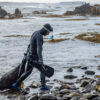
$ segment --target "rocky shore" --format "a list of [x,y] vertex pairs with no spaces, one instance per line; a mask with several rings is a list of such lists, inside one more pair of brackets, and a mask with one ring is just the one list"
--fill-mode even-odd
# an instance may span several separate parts
[[[51,80],[46,80],[48,85],[51,89],[51,91],[49,92],[45,91],[41,91],[39,90],[40,86],[40,82],[36,82],[34,81],[27,87],[24,89],[28,92],[24,94],[21,94],[17,92],[17,94],[11,91],[7,92],[2,92],[6,94],[8,99],[11,100],[100,100],[100,75],[95,75],[95,72],[90,70],[88,70],[88,67],[76,66],[77,67],[73,67],[67,68],[67,72],[71,74],[70,75],[66,75],[63,77],[67,80],[68,79],[72,80],[75,79],[77,80],[74,82],[66,82],[55,79],[51,82],[49,81]],[[78,69],[84,70],[84,75],[79,78],[76,76],[72,75],[72,71],[73,72],[75,68],[79,68]],[[94,78],[92,78],[86,77],[89,75],[94,76]],[[100,66],[97,66],[98,71],[99,70]],[[53,85],[56,83],[58,85]],[[32,92],[33,91],[35,92]]]
[[74,11],[65,11],[67,12],[63,14],[66,16],[75,15],[87,16],[85,15],[96,16],[100,16],[100,5],[96,5],[92,6],[88,3],[85,4],[81,6],[77,7],[76,7]]
[[14,19],[23,17],[23,15],[19,9],[17,8],[15,9],[15,13],[13,14],[8,13],[8,12],[1,7],[0,8],[0,19]]

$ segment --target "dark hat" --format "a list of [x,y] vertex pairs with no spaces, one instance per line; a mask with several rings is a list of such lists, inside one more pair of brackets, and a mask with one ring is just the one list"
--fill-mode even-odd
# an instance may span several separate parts
[[43,27],[46,31],[51,32],[53,31],[53,29],[51,25],[50,24],[46,24],[44,25],[43,26]]

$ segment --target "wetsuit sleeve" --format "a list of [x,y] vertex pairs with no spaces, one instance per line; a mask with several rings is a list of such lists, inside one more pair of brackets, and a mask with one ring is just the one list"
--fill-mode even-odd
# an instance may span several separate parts
[[43,40],[42,36],[38,35],[37,38],[37,53],[39,60],[38,59],[39,63],[43,64],[42,49],[43,41]]

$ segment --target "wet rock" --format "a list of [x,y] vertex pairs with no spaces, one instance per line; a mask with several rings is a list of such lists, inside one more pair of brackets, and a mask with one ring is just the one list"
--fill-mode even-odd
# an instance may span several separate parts
[[90,94],[92,93],[88,93],[86,94],[85,94],[82,96],[86,99],[92,100],[94,98],[98,96],[99,95]]
[[59,90],[66,89],[71,89],[71,87],[67,84],[61,84],[61,88],[60,86]]
[[98,66],[97,69],[100,70],[100,66]]
[[22,13],[21,13],[20,9],[16,8],[15,11],[15,16],[18,18],[23,17]]
[[77,76],[71,75],[67,75],[63,77],[66,79],[72,79],[77,78]]
[[94,75],[96,73],[93,71],[85,71],[85,74],[90,75]]
[[7,19],[10,19],[9,15],[7,15],[3,18]]
[[56,97],[58,97],[62,98],[64,94],[56,94]]
[[36,95],[29,97],[29,99],[27,100],[38,100],[38,96]]
[[73,70],[74,69],[70,68],[66,71],[69,72],[73,72]]
[[63,14],[67,16],[68,15],[84,15],[82,16],[89,15],[93,15],[91,16],[97,15],[95,16],[100,15],[100,5],[96,5],[92,6],[88,3],[83,4],[82,6],[76,7],[74,11],[68,11],[65,13]]
[[85,70],[89,68],[86,67],[82,67],[81,69]]
[[64,13],[65,16],[74,15],[75,14],[74,11],[66,11],[68,12]]
[[83,82],[82,80],[80,87],[84,87],[89,84],[89,82],[84,80]]
[[47,14],[45,10],[40,10],[42,11],[33,11],[32,14]]
[[40,99],[41,100],[57,100],[56,96],[55,96],[51,94],[45,94],[41,96]]
[[56,79],[52,80],[55,82],[59,82],[60,81]]
[[17,97],[14,96],[7,96],[8,99],[13,100]]
[[5,10],[0,7],[0,18],[4,18],[7,14],[6,10]]
[[79,7],[76,7],[74,12],[76,13],[74,14],[79,14],[84,15],[88,14],[91,8],[90,4],[88,3],[86,4],[85,4]]
[[93,98],[92,100],[100,100],[100,97],[95,97],[97,98]]
[[98,6],[95,5],[91,8],[90,13],[92,15],[100,15],[100,5]]
[[100,85],[97,85],[96,83],[96,90],[100,92]]
[[38,88],[37,84],[32,84],[28,87],[33,88]]
[[58,93],[63,94],[71,93],[70,92],[70,90],[68,89],[63,89]]
[[25,96],[21,96],[20,95],[19,100],[27,100]]
[[84,98],[80,98],[79,100],[84,100]]
[[64,95],[63,98],[63,100],[71,100],[71,97],[67,96],[69,95]]
[[27,87],[26,86],[25,91],[30,91],[30,89],[31,88]]
[[84,78],[86,76],[84,75],[80,76]]
[[73,92],[68,95],[72,98],[73,97],[81,96],[80,95],[80,94],[76,92]]
[[71,98],[71,100],[79,100],[81,98],[79,97],[75,97]]

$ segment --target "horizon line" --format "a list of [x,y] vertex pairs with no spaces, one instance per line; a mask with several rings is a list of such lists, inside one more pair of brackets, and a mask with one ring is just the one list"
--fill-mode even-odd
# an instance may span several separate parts
[[0,2],[9,3],[60,3],[67,2],[65,3],[70,2],[86,2],[84,1],[66,1],[54,2],[35,2],[29,1],[31,2],[25,1],[22,2],[18,1],[19,2],[15,1],[0,1]]

